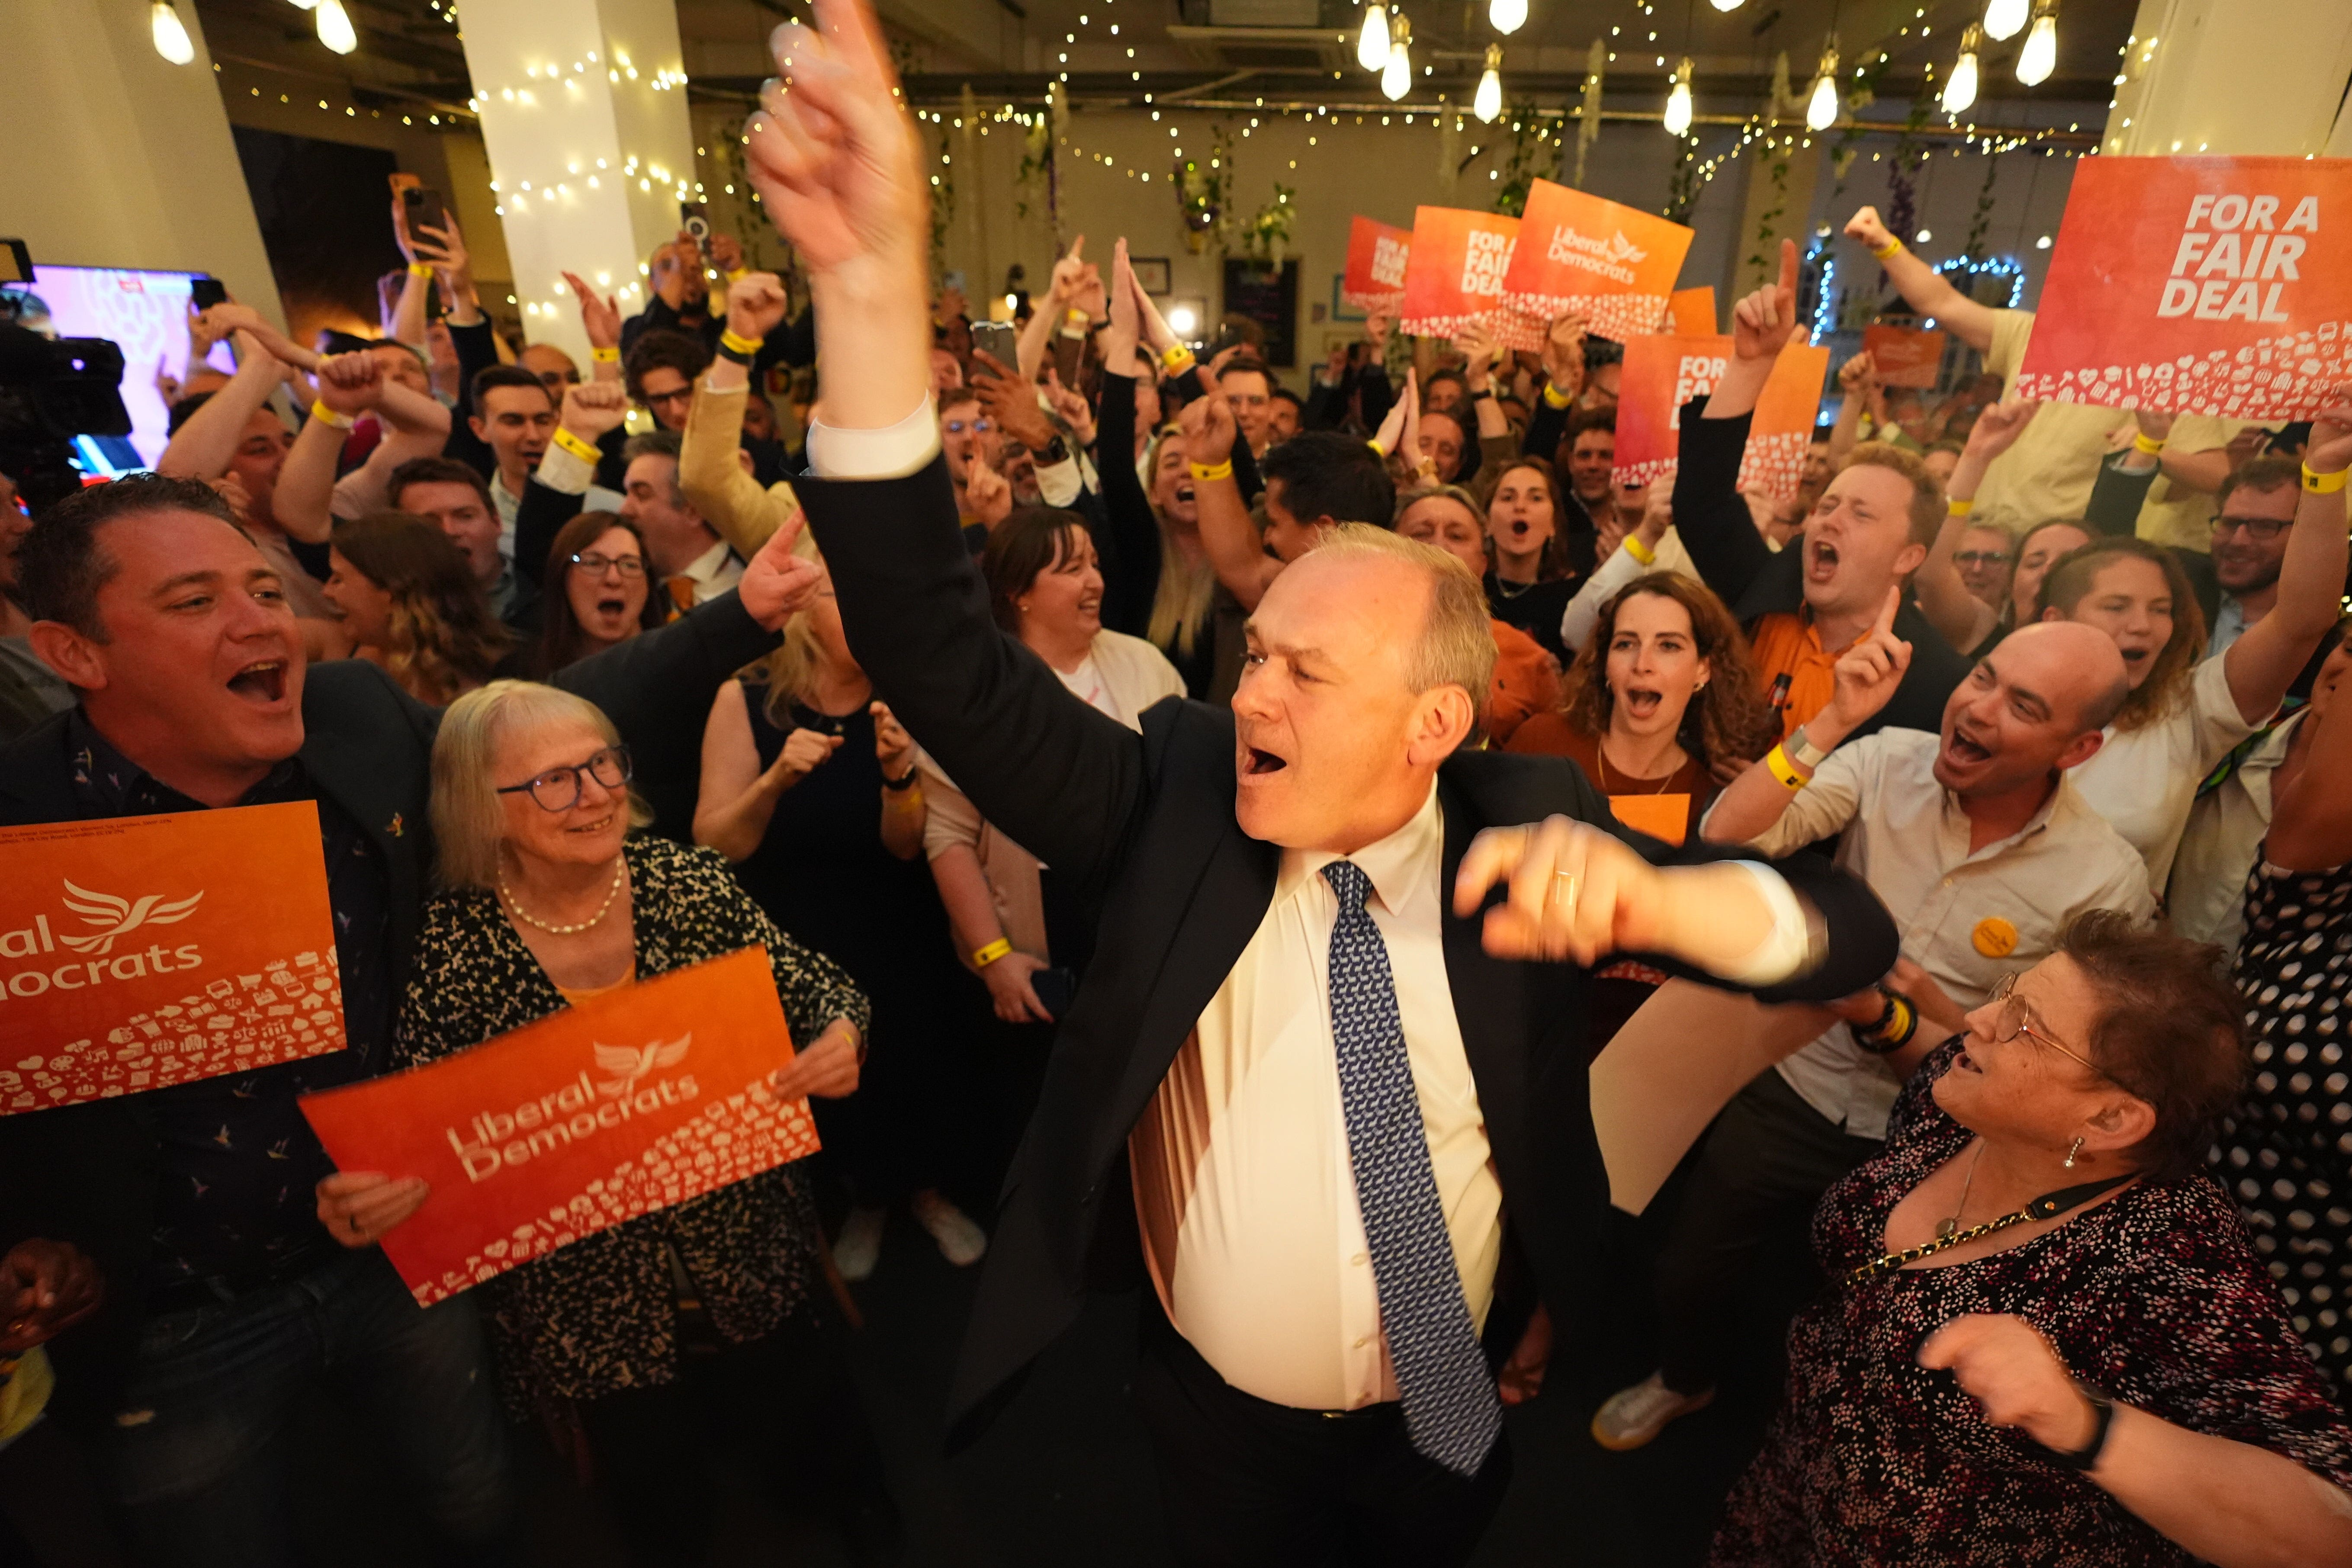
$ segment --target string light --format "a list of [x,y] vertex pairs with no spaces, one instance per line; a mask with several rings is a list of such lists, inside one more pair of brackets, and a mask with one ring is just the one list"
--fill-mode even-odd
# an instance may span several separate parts
[[175,65],[186,65],[194,60],[194,53],[192,41],[171,0],[153,0],[151,9],[151,31],[153,46],[160,57]]
[[1358,41],[1357,57],[1360,67],[1370,71],[1380,71],[1387,63],[1390,53],[1390,37],[1385,4],[1367,3]]
[[2031,0],[1990,0],[1982,22],[1984,34],[1997,41],[2004,41],[2014,36],[2026,26],[2031,15]]
[[356,31],[341,0],[317,0],[315,14],[317,36],[327,47],[339,54],[350,54],[359,47]]
[[1499,45],[1489,43],[1486,53],[1485,68],[1476,88],[1474,101],[1474,112],[1479,121],[1490,123],[1496,120],[1502,109],[1502,93],[1499,73],[1502,51]]
[[1392,34],[1390,55],[1381,77],[1381,89],[1385,96],[1392,101],[1402,100],[1411,89],[1412,75],[1409,47],[1411,34],[1409,19],[1400,14]]
[[1490,0],[1488,19],[1496,31],[1507,36],[1515,32],[1527,22],[1528,15],[1528,0]]
[[2055,64],[2057,42],[2055,18],[2056,0],[2035,0],[2035,16],[2026,41],[2020,53],[2016,67],[2017,80],[2029,87],[2037,86],[2051,75]]
[[1806,127],[1816,132],[1825,131],[1836,121],[1841,108],[1835,80],[1839,59],[1834,33],[1832,33],[1821,58],[1816,82],[1808,103],[1805,119]]
[[1663,120],[1664,127],[1671,135],[1681,137],[1687,133],[1695,116],[1692,89],[1693,59],[1686,56],[1682,58],[1676,68],[1674,84],[1667,99]]
[[1941,100],[1946,114],[1958,115],[1972,106],[1978,95],[1980,28],[1972,24],[1963,33],[1959,55],[1943,89]]

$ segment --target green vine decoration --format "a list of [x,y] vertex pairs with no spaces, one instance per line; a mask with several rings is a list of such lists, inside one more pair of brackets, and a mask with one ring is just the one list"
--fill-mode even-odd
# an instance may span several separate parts
[[1213,129],[1211,148],[1207,157],[1185,157],[1176,163],[1174,183],[1189,248],[1199,254],[1213,241],[1221,251],[1229,244],[1233,227],[1234,163],[1228,128],[1221,121]]
[[1057,223],[1058,173],[1056,155],[1063,115],[1057,83],[1049,83],[1045,107],[1028,116],[1023,157],[1015,176],[1015,216],[1030,216],[1033,200],[1042,196],[1049,216]]
[[1779,263],[1775,240],[1779,220],[1785,216],[1788,206],[1788,185],[1791,164],[1791,151],[1798,138],[1794,132],[1770,131],[1764,139],[1772,154],[1769,174],[1773,205],[1759,216],[1754,241],[1756,248],[1745,260],[1752,273],[1751,287],[1760,287],[1777,274]]
[[1242,228],[1242,238],[1246,257],[1274,271],[1280,268],[1292,236],[1297,210],[1293,203],[1294,188],[1276,181],[1274,200],[1260,207]]
[[1697,154],[1699,140],[1695,132],[1680,139],[1675,162],[1670,175],[1669,198],[1661,215],[1675,222],[1687,224],[1702,188]]
[[1985,173],[1962,253],[1963,258],[1972,266],[1982,260],[1994,203],[1994,185],[1999,165],[1998,157],[1986,156],[1979,160],[1985,164]]
[[1877,88],[1890,64],[1883,50],[1881,57],[1868,63],[1845,101],[1853,113],[1829,151],[1834,183],[1830,199],[1833,206],[1844,189],[1845,182],[1857,155],[1859,138],[1874,128],[1858,118],[1858,111],[1874,102]]
[[1508,155],[1499,172],[1499,185],[1491,210],[1498,215],[1521,216],[1534,180],[1557,167],[1558,153],[1539,121],[1533,103],[1516,105],[1507,110],[1512,117]]

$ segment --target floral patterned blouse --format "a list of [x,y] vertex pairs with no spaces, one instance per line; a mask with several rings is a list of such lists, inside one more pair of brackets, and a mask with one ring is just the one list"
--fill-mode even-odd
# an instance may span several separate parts
[[1885,1225],[1893,1207],[1972,1137],[1933,1102],[1931,1087],[1958,1051],[1953,1041],[1922,1063],[1896,1107],[1886,1148],[1825,1194],[1813,1220],[1815,1257],[1832,1282],[1790,1327],[1789,1391],[1760,1454],[1733,1489],[1709,1559],[1713,1564],[2185,1564],[2192,1560],[2087,1479],[2053,1463],[2020,1430],[1991,1426],[1948,1372],[1922,1369],[1916,1352],[1932,1331],[1963,1313],[2015,1313],[2043,1331],[2071,1369],[2116,1399],[2191,1430],[2271,1448],[2352,1489],[2352,1431],[2288,1322],[2269,1273],[2254,1256],[2234,1207],[2209,1177],[2135,1185],[2013,1248],[1955,1265],[1898,1271],[1848,1287],[1845,1273],[1882,1254]]
[[[589,1236],[478,1287],[490,1321],[505,1397],[520,1415],[542,1396],[590,1399],[616,1389],[667,1384],[677,1373],[675,1291],[668,1254],[674,1249],[718,1331],[734,1344],[755,1341],[805,1307],[822,1285],[815,1216],[803,1176],[789,1164]],[[767,947],[783,1010],[796,1041],[811,1041],[838,1016],[866,1029],[870,1007],[842,969],[782,933],[741,889],[719,854],[645,835],[626,841],[637,977],[643,979],[761,943]],[[566,1005],[488,890],[446,890],[428,901],[397,1028],[394,1060],[403,1067],[442,1058],[540,1019]]]

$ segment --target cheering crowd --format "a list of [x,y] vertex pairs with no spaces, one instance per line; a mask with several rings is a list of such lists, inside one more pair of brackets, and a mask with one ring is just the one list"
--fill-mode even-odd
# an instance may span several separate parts
[[[336,1053],[0,1121],[0,1507],[39,1561],[275,1564],[301,1559],[286,1490],[290,1413],[321,1383],[383,1440],[386,1484],[453,1562],[519,1561],[518,1447],[543,1443],[608,1505],[631,1563],[708,1561],[714,1429],[835,1526],[857,1562],[900,1560],[901,1510],[844,1352],[894,1206],[982,1280],[943,1420],[958,1446],[981,1434],[1094,1289],[1139,1291],[1146,1324],[1132,1393],[1182,1562],[1465,1562],[1515,1478],[1505,1415],[1590,1344],[1596,1291],[1653,1302],[1658,1370],[1592,1413],[1599,1445],[1638,1448],[1716,1396],[1737,1294],[1807,1215],[1818,1291],[1789,1327],[1785,1401],[1717,1525],[1716,1563],[2352,1563],[2352,719],[2328,721],[2344,679],[2352,389],[2306,424],[2023,403],[2008,395],[2036,319],[1966,298],[1862,208],[1846,226],[1885,271],[1890,318],[1936,320],[1982,362],[1940,399],[1847,361],[1793,495],[1738,488],[1752,409],[1801,321],[1796,256],[1734,307],[1722,379],[1681,411],[1679,464],[1645,487],[1613,471],[1622,348],[1562,318],[1537,353],[1406,336],[1386,319],[1287,386],[1239,321],[1210,350],[1180,340],[1116,244],[1069,246],[1000,360],[926,272],[923,178],[869,13],[831,0],[823,34],[787,26],[746,152],[809,302],[726,239],[663,246],[637,317],[572,278],[593,362],[503,342],[481,308],[456,225],[415,230],[382,338],[304,348],[237,303],[205,310],[157,469],[0,518],[0,825],[22,826],[298,801],[317,805],[350,1045]],[[759,945],[798,1049],[771,1088],[813,1104],[824,1152],[609,1228],[421,1309],[377,1243],[439,1198],[410,1172],[336,1170],[297,1101],[466,1049],[640,981]],[[1671,1048],[1756,1056],[1652,1213],[1654,1267],[1612,1250],[1586,1065],[1677,997],[1730,992],[1801,1023],[1778,1052],[1694,1034]]]

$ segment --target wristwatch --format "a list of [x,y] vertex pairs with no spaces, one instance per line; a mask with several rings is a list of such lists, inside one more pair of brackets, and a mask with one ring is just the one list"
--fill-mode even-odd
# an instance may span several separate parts
[[1067,460],[1069,457],[1067,446],[1062,436],[1056,434],[1044,447],[1033,449],[1033,458],[1038,463],[1047,466],[1058,465]]
[[2095,1416],[2095,1429],[2089,1443],[2082,1449],[2070,1452],[2043,1447],[2045,1454],[2051,1462],[2075,1472],[2087,1472],[2095,1467],[2103,1450],[2110,1431],[2115,1408],[2113,1401],[2103,1390],[2077,1377],[2074,1384],[2092,1405]]

